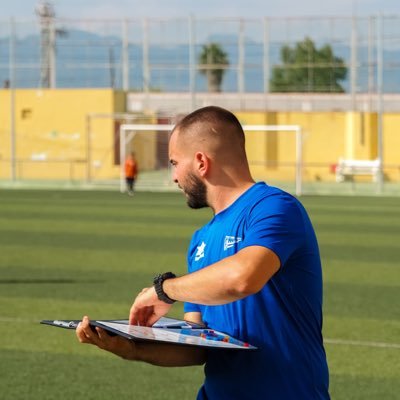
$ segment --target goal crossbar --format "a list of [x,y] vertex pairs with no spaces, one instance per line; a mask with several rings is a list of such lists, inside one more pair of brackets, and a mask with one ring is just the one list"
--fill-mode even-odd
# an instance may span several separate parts
[[[303,145],[302,140],[302,133],[301,126],[297,125],[242,125],[243,130],[246,132],[277,132],[281,131],[292,132],[295,134],[296,147],[295,170],[296,168],[295,187],[296,196],[302,195],[302,149]],[[165,131],[168,132],[172,131],[175,125],[169,124],[122,124],[120,127],[120,167],[120,189],[122,193],[124,191],[125,181],[123,166],[126,155],[126,144],[134,137],[136,133],[143,132]],[[129,133],[128,137],[125,135]]]

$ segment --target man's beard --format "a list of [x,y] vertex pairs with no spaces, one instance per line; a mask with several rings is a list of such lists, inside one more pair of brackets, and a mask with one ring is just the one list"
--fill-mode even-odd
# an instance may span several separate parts
[[183,189],[186,194],[187,198],[187,203],[190,208],[198,209],[210,206],[207,201],[207,188],[205,184],[195,175],[192,173],[188,174],[187,182]]

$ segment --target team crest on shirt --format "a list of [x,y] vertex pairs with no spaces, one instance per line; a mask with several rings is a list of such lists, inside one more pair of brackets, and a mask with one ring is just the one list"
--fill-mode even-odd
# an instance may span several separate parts
[[241,237],[229,236],[225,236],[224,241],[224,251],[225,251],[230,248],[234,247],[235,244],[241,242],[242,240],[242,238]]
[[197,261],[204,257],[204,253],[206,245],[206,244],[203,240],[202,243],[198,246],[197,247],[197,252],[195,256],[195,261]]

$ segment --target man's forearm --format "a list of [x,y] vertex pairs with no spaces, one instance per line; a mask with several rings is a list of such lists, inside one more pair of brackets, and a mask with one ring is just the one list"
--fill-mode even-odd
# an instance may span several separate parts
[[165,280],[163,284],[163,289],[170,298],[180,301],[209,305],[215,305],[228,303],[258,292],[279,268],[280,262],[277,256],[271,250],[258,246],[254,246],[243,249],[233,256],[224,259],[214,264],[190,274],[174,279]]
[[234,274],[235,272],[231,265],[229,268],[224,262],[220,262],[218,267],[213,265],[199,271],[173,279],[165,280],[163,284],[163,290],[169,297],[175,300],[194,303],[212,305],[222,304],[237,300],[238,298],[243,297],[239,291],[235,290],[235,282],[236,278]]
[[97,327],[94,331],[91,326],[89,318],[85,315],[76,330],[77,339],[82,343],[94,345],[101,349],[112,353],[126,360],[132,360],[141,361],[160,366],[183,366],[200,365],[204,363],[206,359],[206,350],[202,348],[190,347],[182,346],[168,343],[146,342],[137,342],[118,336],[110,336],[104,329]]
[[[261,246],[248,246],[237,253],[205,268],[178,278],[165,279],[162,285],[162,289],[169,298],[179,301],[207,305],[219,305],[229,303],[240,299],[258,292],[279,269],[280,261],[278,257],[273,251]],[[136,298],[131,308],[129,318],[130,324],[137,324],[151,326],[160,318],[168,313],[171,305],[160,298],[154,286],[143,289]]]
[[178,367],[198,365],[204,364],[206,360],[206,350],[202,348],[185,346],[171,344],[155,343],[137,342],[134,344],[135,348],[134,357],[132,358],[128,356],[126,359],[131,359],[148,363],[159,366],[170,367]]

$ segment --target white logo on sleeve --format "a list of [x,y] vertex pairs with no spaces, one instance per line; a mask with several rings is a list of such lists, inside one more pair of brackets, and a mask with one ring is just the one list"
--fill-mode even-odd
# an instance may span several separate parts
[[240,237],[229,236],[225,236],[224,243],[224,251],[228,249],[233,247],[236,243],[238,243],[242,241],[242,238]]
[[206,244],[203,240],[202,243],[198,246],[197,247],[197,252],[195,256],[195,261],[197,261],[204,257],[204,252],[206,245]]

